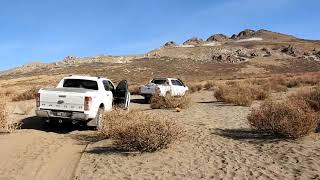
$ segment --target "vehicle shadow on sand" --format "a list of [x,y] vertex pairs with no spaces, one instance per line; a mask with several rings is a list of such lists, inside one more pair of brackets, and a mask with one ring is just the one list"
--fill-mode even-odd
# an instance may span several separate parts
[[73,131],[81,131],[90,130],[90,128],[83,126],[79,124],[75,124],[75,125],[70,122],[56,123],[47,124],[44,120],[38,117],[34,116],[30,117],[28,117],[24,119],[22,119],[21,124],[21,129],[30,129],[48,132],[52,132],[61,134],[65,134],[69,133]]
[[106,154],[104,155],[113,154],[118,154],[126,156],[130,155],[134,155],[140,152],[126,150],[115,144],[114,143],[110,137],[95,131],[94,131],[90,133],[81,133],[71,134],[71,137],[76,140],[79,144],[84,145],[88,145],[88,147],[84,152],[84,153],[93,154]]
[[195,103],[204,104],[213,104],[215,106],[225,107],[234,106],[238,106],[240,105],[230,104],[226,103],[222,101],[200,101]]
[[255,144],[266,143],[272,143],[277,142],[281,140],[280,138],[268,133],[264,133],[250,129],[222,129],[216,128],[218,129],[210,129],[211,133],[212,134],[221,136],[227,138],[235,140],[244,141]]
[[106,154],[104,155],[119,154],[125,156],[130,156],[131,154],[131,156],[135,155],[140,154],[139,152],[127,151],[116,146],[112,145],[108,146],[102,147],[95,147],[91,149],[85,151],[85,153],[94,154]]

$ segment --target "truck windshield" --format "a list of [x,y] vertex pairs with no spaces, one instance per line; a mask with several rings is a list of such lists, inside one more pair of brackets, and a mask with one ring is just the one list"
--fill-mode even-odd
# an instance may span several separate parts
[[63,87],[70,88],[81,88],[93,90],[98,90],[98,85],[96,81],[87,80],[79,79],[68,79],[64,80],[64,82]]
[[150,82],[156,84],[161,85],[166,84],[166,80],[164,79],[155,79]]

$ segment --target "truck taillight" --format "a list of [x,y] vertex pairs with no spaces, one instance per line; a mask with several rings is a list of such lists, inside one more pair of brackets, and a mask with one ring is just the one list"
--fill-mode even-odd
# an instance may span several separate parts
[[38,93],[37,92],[36,99],[36,107],[40,107],[40,95],[42,94]]
[[160,95],[161,93],[161,89],[158,87],[156,87],[155,90],[155,94]]
[[84,102],[84,109],[85,111],[89,111],[92,104],[92,97],[85,97]]

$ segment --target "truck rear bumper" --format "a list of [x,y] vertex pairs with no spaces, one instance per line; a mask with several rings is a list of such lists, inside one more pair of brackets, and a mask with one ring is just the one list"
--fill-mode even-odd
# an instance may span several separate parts
[[[77,112],[63,113],[60,115],[56,115],[50,110],[36,110],[35,112],[38,117],[49,118],[55,118],[66,119],[77,120],[81,120],[85,121],[89,120],[89,115],[83,113]],[[71,114],[69,115],[66,114]]]

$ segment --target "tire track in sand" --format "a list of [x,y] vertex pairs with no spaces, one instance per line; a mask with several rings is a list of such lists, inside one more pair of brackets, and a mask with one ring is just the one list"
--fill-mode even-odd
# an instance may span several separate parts
[[21,130],[15,133],[0,136],[0,179],[31,179],[40,180],[44,179],[48,180],[55,179],[64,180],[64,179],[68,180],[73,178],[75,170],[80,160],[82,154],[87,145],[84,143],[80,143],[66,134],[49,133],[35,130]]

